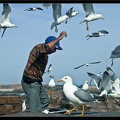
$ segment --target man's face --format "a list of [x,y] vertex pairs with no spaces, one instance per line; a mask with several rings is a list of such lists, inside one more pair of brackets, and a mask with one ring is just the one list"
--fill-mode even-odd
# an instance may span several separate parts
[[55,46],[51,48],[51,53],[49,54],[56,52],[56,47]]

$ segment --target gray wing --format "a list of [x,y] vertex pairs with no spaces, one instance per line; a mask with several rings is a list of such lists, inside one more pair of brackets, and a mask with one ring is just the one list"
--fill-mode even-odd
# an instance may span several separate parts
[[73,10],[73,7],[72,7],[66,12],[66,16],[67,14],[68,16],[72,14]]
[[40,7],[36,7],[36,9],[40,10],[44,10]]
[[90,102],[94,101],[94,99],[88,92],[81,89],[79,89],[79,90],[74,92],[74,95],[80,99],[81,101],[86,102]]
[[109,32],[105,30],[102,30],[98,31],[98,32],[106,34],[110,33]]
[[83,8],[85,12],[85,16],[87,17],[89,15],[96,12],[94,12],[93,4],[91,3],[83,3],[82,6],[83,4]]
[[10,17],[11,10],[10,6],[6,3],[4,3],[3,6],[3,10],[1,15],[1,19],[2,21],[6,20],[9,21],[9,17]]
[[81,67],[86,65],[87,64],[82,64],[84,65],[81,65],[77,67],[73,68],[76,69],[77,69]]
[[108,72],[111,77],[111,80],[114,81],[118,79],[119,79],[115,73],[110,67],[106,67],[107,72]]
[[60,18],[58,17],[62,16],[61,11],[62,6],[61,3],[54,3],[52,4],[53,12],[53,17],[56,22],[57,18]]
[[96,64],[102,62],[100,61],[96,62],[92,62],[88,64]]
[[89,72],[87,72],[88,76],[92,79],[96,81],[98,87],[102,86],[101,85],[102,77],[101,77]]
[[120,58],[120,45],[118,45],[111,53],[110,58]]
[[101,90],[105,89],[108,85],[108,83],[111,79],[111,77],[107,71],[106,70],[103,74],[102,78],[103,80],[102,79],[100,88]]

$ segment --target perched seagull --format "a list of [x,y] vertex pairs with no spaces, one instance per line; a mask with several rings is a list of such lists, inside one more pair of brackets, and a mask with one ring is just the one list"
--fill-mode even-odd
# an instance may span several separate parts
[[102,62],[100,61],[96,62],[92,62],[80,65],[80,66],[73,68],[76,69],[77,69],[83,66],[87,66],[87,67],[91,64],[96,64]]
[[23,100],[22,107],[22,112],[26,110],[26,105],[25,100]]
[[71,114],[71,113],[74,109],[75,111],[78,105],[82,105],[82,114],[79,114],[79,116],[83,116],[84,114],[85,108],[84,110],[85,105],[90,103],[93,102],[97,102],[104,101],[106,98],[106,96],[99,96],[89,93],[88,92],[84,90],[79,88],[73,84],[73,81],[71,77],[69,76],[65,76],[61,79],[56,81],[59,82],[64,82],[63,89],[64,94],[69,101],[75,106],[73,109],[67,111],[65,114]]
[[62,7],[61,3],[52,3],[53,13],[53,19],[55,20],[51,25],[51,31],[55,26],[55,32],[59,32],[58,31],[57,25],[59,25],[65,21],[66,21],[65,23],[67,23],[68,18],[69,19],[72,17],[76,16],[78,13],[77,11],[73,11],[73,8],[71,8],[67,11],[69,12],[66,12],[66,14],[62,16],[62,10],[61,12]]
[[10,23],[10,22],[9,18],[11,13],[11,9],[9,5],[10,4],[4,3],[3,4],[3,10],[1,16],[0,29],[3,28],[3,32],[1,36],[2,38],[7,28],[14,28],[12,27],[16,28],[18,27],[14,24]]
[[85,12],[85,18],[84,19],[80,24],[84,22],[86,22],[86,30],[89,30],[88,23],[89,22],[99,19],[103,19],[104,21],[104,17],[100,14],[96,14],[94,10],[93,5],[92,3],[83,3],[82,6],[83,4],[83,8]]
[[85,83],[84,84],[79,86],[78,88],[80,88],[84,90],[88,90],[89,87],[88,82],[89,81],[85,81]]
[[91,33],[86,36],[87,40],[93,37],[98,37],[104,36],[109,33],[107,32],[109,31],[104,30],[101,30],[93,33]]
[[48,84],[48,85],[51,89],[51,94],[54,94],[54,89],[55,85],[54,76],[48,76],[51,78]]
[[40,7],[32,7],[34,8],[31,7],[24,10],[25,11],[31,11],[40,10],[44,10]]
[[111,66],[113,66],[113,59],[118,58],[120,58],[120,45],[119,45],[116,47],[115,48],[111,53],[111,54],[106,60],[106,61],[110,59],[112,60]]
[[[73,7],[71,7],[66,13],[66,14],[69,18],[69,19],[76,16],[76,15],[80,13],[77,11],[73,11]],[[65,23],[67,24],[68,20],[68,18]]]

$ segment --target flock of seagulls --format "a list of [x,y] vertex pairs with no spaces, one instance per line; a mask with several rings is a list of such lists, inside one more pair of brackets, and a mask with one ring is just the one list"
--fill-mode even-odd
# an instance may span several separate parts
[[[75,107],[72,109],[66,112],[66,114],[72,114],[70,113],[74,110],[76,110],[76,106],[80,105],[82,105],[82,114],[79,115],[82,116],[84,115],[84,106],[92,102],[99,102],[108,99],[108,97],[107,96],[120,97],[120,81],[116,74],[115,73],[110,67],[106,67],[106,70],[104,71],[102,76],[99,76],[89,72],[87,72],[88,76],[93,80],[96,86],[101,92],[98,96],[87,92],[88,88],[89,88],[88,81],[84,81],[86,82],[82,85],[78,87],[73,84],[73,81],[71,77],[69,76],[65,76],[60,80],[56,81],[59,82],[64,82],[63,89],[63,91],[67,99],[75,105]],[[69,19],[79,14],[79,12],[72,9],[74,8],[72,6],[68,11],[67,10],[65,15],[62,15],[62,4],[60,3],[45,3],[42,5],[48,9],[51,5],[52,6],[53,14],[53,18],[54,20],[50,27],[51,31],[54,27],[55,28],[55,32],[58,32],[58,30],[57,26],[64,22],[67,24]],[[12,11],[11,8],[8,3],[3,3],[3,10],[1,14],[0,29],[0,30],[3,29],[3,34],[2,32],[1,38],[2,38],[7,28],[16,28],[18,27],[14,24],[10,22],[10,16]],[[105,19],[102,14],[96,14],[92,3],[82,3],[83,9],[85,13],[85,17],[83,21],[80,22],[80,24],[85,22],[86,24],[86,30],[90,30],[89,29],[88,23],[99,19]],[[91,33],[87,35],[86,36],[87,40],[94,37],[100,37],[109,34],[109,32],[105,30],[99,30],[96,32]],[[113,66],[113,59],[118,58],[120,58],[120,45],[118,45],[111,53],[111,54],[107,59],[107,60],[112,59],[112,63],[111,66]],[[54,92],[53,89],[55,86],[54,76],[50,75],[49,77],[51,78],[48,84],[49,88],[50,86],[52,90],[52,94]],[[101,62],[102,61],[97,61],[99,62],[92,62],[80,65],[80,66],[73,68],[76,69],[77,69],[81,67],[86,66],[88,67],[91,64],[97,64]],[[29,7],[31,8],[27,8],[23,11],[29,11],[44,10],[40,7]],[[46,73],[50,73],[50,72],[52,69],[52,64],[50,64],[48,68],[45,72]],[[25,102],[25,100],[23,100],[22,109],[22,111],[25,111],[26,107]]]

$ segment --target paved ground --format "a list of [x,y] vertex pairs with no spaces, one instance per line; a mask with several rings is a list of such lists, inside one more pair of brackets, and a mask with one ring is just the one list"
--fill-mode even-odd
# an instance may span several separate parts
[[[52,113],[48,114],[36,112],[36,113],[25,112],[21,112],[19,113],[9,114],[5,115],[1,115],[0,117],[80,117],[77,115],[82,113],[80,112],[74,112],[70,114],[72,115],[66,115],[62,113]],[[120,117],[120,112],[85,112],[83,117]]]

